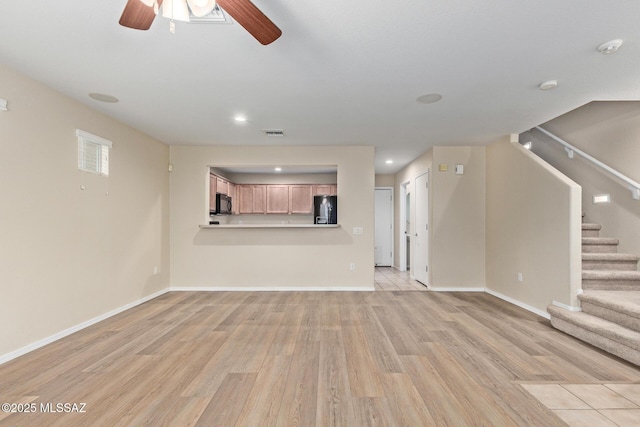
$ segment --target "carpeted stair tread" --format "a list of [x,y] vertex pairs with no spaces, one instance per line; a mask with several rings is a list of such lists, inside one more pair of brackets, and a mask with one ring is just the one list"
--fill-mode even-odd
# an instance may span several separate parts
[[582,237],[582,244],[585,245],[618,245],[619,243],[619,239],[604,237]]
[[613,253],[617,252],[619,241],[618,239],[603,237],[582,237],[582,253]]
[[629,281],[633,281],[640,280],[640,271],[634,270],[628,270],[630,271],[622,270],[582,270],[582,280],[610,280]]
[[617,253],[582,253],[582,260],[585,261],[640,261],[640,256],[635,255],[631,254]]
[[582,312],[574,312],[551,305],[547,309],[552,318],[557,318],[590,332],[621,344],[636,351],[640,351],[640,333],[601,318]]
[[578,295],[578,297],[582,302],[586,302],[613,310],[635,318],[640,319],[640,291],[588,291]]
[[582,223],[582,230],[601,230],[602,226],[600,224],[592,223]]
[[595,252],[591,253],[582,253],[582,270],[623,270],[630,271],[637,270],[638,264],[640,257],[632,254],[623,254],[614,252],[610,253],[602,253]]

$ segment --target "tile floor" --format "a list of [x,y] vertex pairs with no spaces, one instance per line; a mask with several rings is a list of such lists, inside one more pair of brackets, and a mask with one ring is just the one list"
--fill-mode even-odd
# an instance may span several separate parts
[[[640,384],[606,383],[602,384],[565,384],[549,383],[541,384],[523,383],[522,387],[571,427],[640,427]],[[375,267],[375,289],[379,291],[427,291],[428,287],[412,279],[409,272],[402,272],[392,267]]]
[[375,289],[379,291],[425,291],[429,289],[426,286],[410,278],[410,271],[402,272],[392,267],[375,267]]
[[585,426],[592,427],[640,427],[640,384],[626,384],[606,383],[604,384],[521,384],[527,391],[553,412],[571,427]]

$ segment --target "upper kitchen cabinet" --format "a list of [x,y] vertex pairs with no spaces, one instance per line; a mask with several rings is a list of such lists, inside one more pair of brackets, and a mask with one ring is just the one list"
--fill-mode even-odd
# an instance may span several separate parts
[[267,191],[267,185],[239,185],[235,188],[239,199],[239,214],[262,214],[266,213]]
[[333,184],[320,184],[318,185],[313,185],[313,195],[333,195],[337,194],[337,186]]
[[291,214],[313,214],[313,185],[289,185],[289,210]]
[[216,178],[216,189],[217,193],[223,194],[225,195],[229,195],[229,182],[223,178],[222,178],[218,176]]
[[290,204],[289,185],[266,185],[266,213],[271,214],[286,214],[290,213]]

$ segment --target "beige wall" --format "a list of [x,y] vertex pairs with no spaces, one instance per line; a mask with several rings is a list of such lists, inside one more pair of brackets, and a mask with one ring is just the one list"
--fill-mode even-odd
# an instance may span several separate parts
[[[0,214],[0,266],[1,276],[0,323],[4,326],[0,335],[0,358],[60,332],[167,288],[169,283],[169,188],[167,166],[169,158],[169,147],[11,70],[0,66],[0,97],[9,100],[9,111],[0,113],[0,193],[3,199]],[[109,178],[82,173],[77,168],[77,148],[76,127],[113,141]],[[152,274],[157,265],[160,274]]]
[[[430,181],[431,205],[430,233],[431,245],[431,285],[435,288],[485,288],[485,147],[433,147],[433,170]],[[460,175],[455,174],[455,167],[458,163],[464,166],[464,173]],[[441,163],[447,165],[447,171],[439,171]]]
[[375,177],[375,187],[394,187],[395,177],[393,174],[376,174]]
[[[487,289],[542,312],[546,312],[546,308],[552,301],[571,306],[577,306],[576,295],[581,283],[580,198],[580,187],[523,147],[506,139],[487,146],[486,253]],[[520,271],[523,275],[523,282],[516,280]]]
[[[562,146],[537,131],[524,134],[521,138],[532,141],[534,152],[582,186],[582,208],[585,215],[585,222],[593,222],[602,224],[601,236],[620,239],[619,252],[640,254],[640,208],[640,201],[633,199],[628,187],[577,155],[573,159],[569,159]],[[640,102],[593,102],[541,126],[578,148],[621,172],[636,181],[640,182],[640,108]],[[593,205],[592,196],[598,194],[610,194],[612,203],[608,204]]]
[[[430,184],[429,199],[430,246],[428,263],[429,269],[429,284],[434,288],[485,288],[485,158],[484,147],[463,147],[435,147],[417,158],[395,175],[395,231],[394,266],[400,266],[400,247],[405,241],[400,234],[402,230],[401,204],[406,202],[402,199],[401,185],[407,182],[412,195],[410,199],[410,235],[415,235],[415,197],[413,197],[416,178],[428,171]],[[455,175],[455,164],[463,164],[465,169],[463,175]],[[439,172],[438,167],[439,163],[448,164],[447,172]],[[414,251],[411,251],[411,265],[414,265]]]
[[[229,146],[201,147],[172,146],[171,161],[174,167],[170,177],[171,201],[171,286],[186,288],[318,288],[349,287],[371,289],[374,283],[373,251],[374,247],[373,225],[374,187],[374,147],[233,147]],[[314,164],[337,165],[338,207],[339,228],[319,229],[264,229],[258,230],[200,229],[199,225],[208,223],[208,208],[207,177],[209,165],[241,166],[264,165],[310,165]],[[353,227],[362,227],[364,234],[353,235]],[[350,270],[350,263],[355,263],[355,270]]]

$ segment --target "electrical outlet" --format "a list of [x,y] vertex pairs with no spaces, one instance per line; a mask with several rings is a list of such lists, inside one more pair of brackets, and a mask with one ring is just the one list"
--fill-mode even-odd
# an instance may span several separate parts
[[517,277],[518,282],[523,282],[523,274],[522,272],[518,272]]
[[158,266],[154,266],[153,273],[153,275],[157,275],[159,273],[159,269]]
[[350,263],[350,270],[353,271],[357,268],[356,267],[355,263],[351,262],[353,263]]

